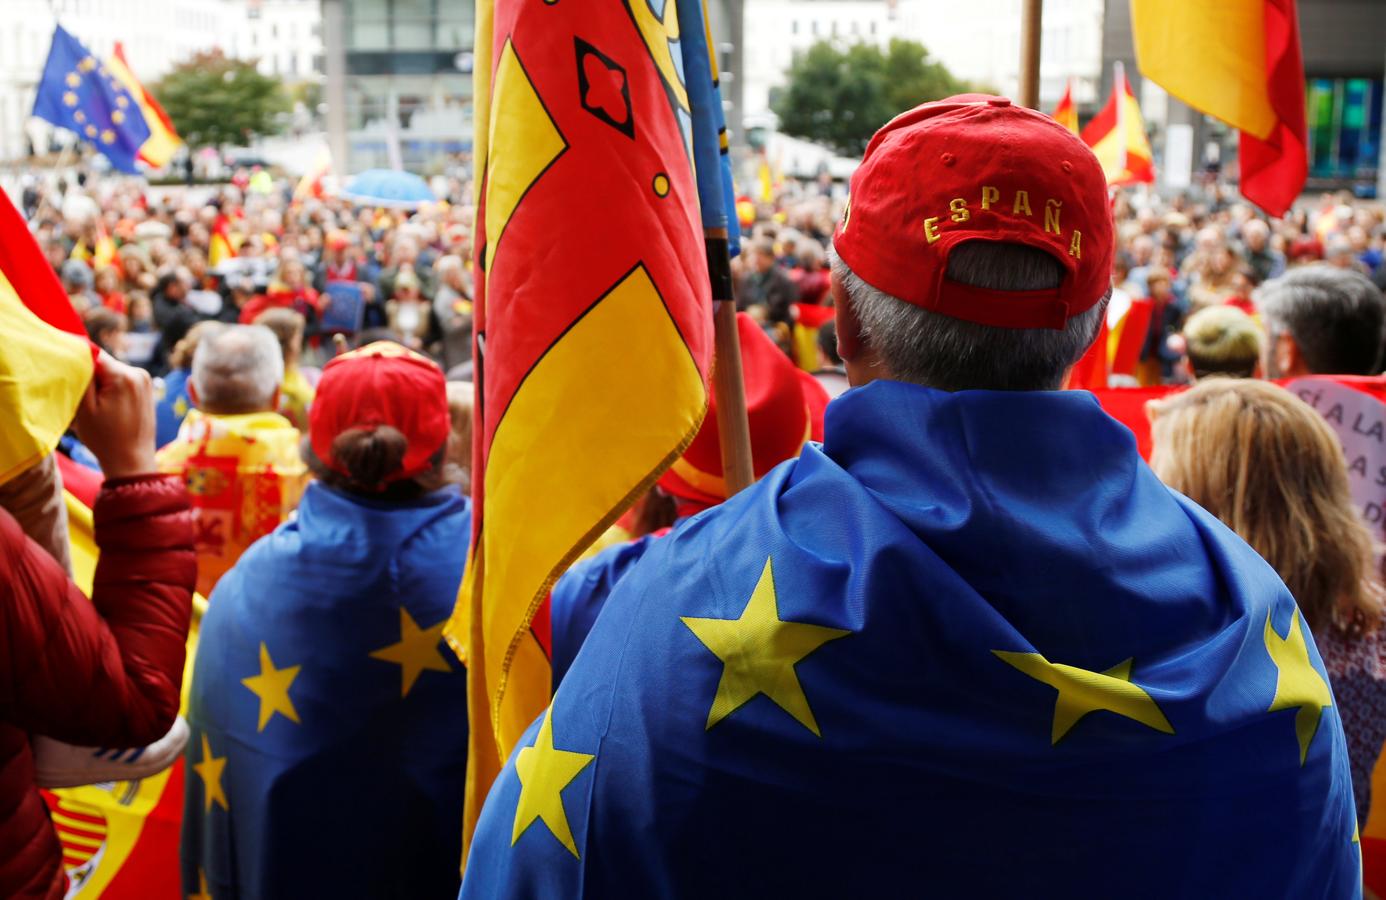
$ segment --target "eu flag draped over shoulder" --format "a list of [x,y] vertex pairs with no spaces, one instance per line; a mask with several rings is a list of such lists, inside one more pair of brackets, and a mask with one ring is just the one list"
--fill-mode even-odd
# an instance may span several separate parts
[[486,802],[469,857],[462,897],[1323,897],[1360,897],[1359,853],[1345,739],[1321,659],[1294,601],[1271,568],[1215,518],[1161,484],[1139,458],[1132,437],[1085,393],[947,392],[879,380],[838,397],[827,409],[826,438],[733,498],[673,529],[618,583],[547,711],[529,728]]
[[138,174],[136,162],[151,133],[137,100],[109,68],[61,26],[56,26],[44,71],[37,88],[33,115],[77,134],[105,156],[117,170],[132,174]]
[[470,520],[466,500],[454,489],[437,490],[415,500],[389,502],[350,496],[316,481],[305,492],[296,518],[254,544],[217,585],[202,624],[187,713],[191,734],[187,750],[182,850],[183,894],[221,898],[439,897],[456,890],[467,740],[465,674],[440,637],[462,576]]
[[446,638],[467,661],[472,719],[467,823],[473,822],[491,782],[516,741],[550,699],[549,652],[529,626],[556,577],[655,481],[692,440],[706,412],[713,337],[706,239],[731,241],[729,177],[720,109],[701,6],[695,1],[586,4],[483,0],[477,4],[476,56],[477,280],[475,304],[477,380],[472,561]]

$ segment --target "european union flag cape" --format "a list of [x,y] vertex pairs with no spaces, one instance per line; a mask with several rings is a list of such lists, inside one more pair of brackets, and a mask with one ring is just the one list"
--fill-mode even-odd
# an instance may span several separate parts
[[453,488],[404,505],[361,499],[313,482],[304,495],[296,518],[254,544],[217,586],[205,616],[193,675],[182,852],[185,893],[219,898],[440,897],[456,892],[467,745],[465,672],[440,639],[460,583],[470,528],[469,503]]
[[1271,568],[1218,521],[1162,485],[1138,457],[1132,438],[1086,394],[950,393],[879,381],[835,400],[827,409],[827,441],[657,542],[617,586],[548,710],[526,733],[487,801],[467,866],[462,897],[1000,897],[1354,897],[1360,892],[1358,851],[1344,739],[1321,662],[1294,602]]

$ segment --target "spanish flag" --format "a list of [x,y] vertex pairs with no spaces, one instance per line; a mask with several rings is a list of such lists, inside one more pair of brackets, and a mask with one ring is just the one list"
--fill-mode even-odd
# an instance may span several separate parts
[[6,424],[0,431],[0,485],[51,453],[69,425],[92,377],[96,350],[87,339],[82,322],[25,223],[4,192],[0,190],[0,335],[4,335],[4,348],[0,355],[0,419]]
[[1111,186],[1154,182],[1152,154],[1139,107],[1124,72],[1124,68],[1119,61],[1116,65],[1112,96],[1108,103],[1089,123],[1082,131],[1081,138],[1093,151],[1101,163]]
[[161,167],[168,163],[176,151],[183,143],[165,110],[134,75],[125,57],[122,43],[117,41],[114,46],[113,54],[106,62],[108,70],[126,89],[134,99],[149,130],[149,137],[139,149],[139,159],[152,167]]
[[1306,87],[1295,0],[1132,0],[1132,21],[1137,56],[1142,73],[1191,106],[1240,130],[1241,192],[1271,215],[1283,216],[1303,189],[1307,176]]
[[237,250],[229,231],[229,220],[225,214],[219,214],[215,221],[210,239],[208,259],[209,265],[214,269],[223,262],[237,256]]
[[1076,135],[1080,134],[1078,114],[1072,96],[1072,79],[1066,83],[1064,94],[1053,112],[1052,117],[1072,133]]
[[[60,843],[69,884],[68,900],[175,900],[184,896],[180,890],[179,849],[182,821],[185,760],[181,757],[172,767],[149,778],[43,791]],[[74,582],[89,595],[98,557],[91,507],[69,492],[66,497]],[[195,594],[183,682],[181,713],[185,711],[201,618],[207,607],[204,598]]]
[[[712,201],[720,205],[723,242],[729,198],[701,195],[690,159],[700,159],[698,176],[718,173],[716,119],[720,117],[701,4],[539,4],[510,0],[479,0],[476,11],[475,136],[478,199],[476,235],[474,492],[472,553],[457,607],[444,635],[468,666],[471,735],[465,832],[469,839],[486,792],[521,735],[550,703],[550,657],[530,623],[558,576],[633,503],[688,446],[706,413],[713,332],[704,217]],[[574,209],[584,211],[585,221],[572,222]]]

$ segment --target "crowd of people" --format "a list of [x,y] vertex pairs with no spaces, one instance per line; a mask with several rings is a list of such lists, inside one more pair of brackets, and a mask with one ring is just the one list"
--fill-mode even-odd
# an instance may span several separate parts
[[[665,476],[554,587],[534,626],[551,655],[555,696],[491,791],[472,847],[463,896],[630,896],[882,893],[928,878],[941,892],[1152,895],[1353,896],[1361,888],[1357,843],[1386,729],[1380,524],[1364,517],[1337,423],[1271,379],[1380,375],[1386,338],[1386,214],[1380,206],[1328,194],[1271,221],[1223,189],[1195,198],[1120,191],[1111,205],[1099,166],[1078,140],[1027,111],[993,103],[960,130],[956,108],[940,103],[900,118],[844,191],[815,183],[737,207],[744,239],[733,269],[757,486],[728,498],[714,413]],[[13,677],[0,731],[1,801],[25,804],[0,835],[44,835],[0,869],[2,895],[62,896],[61,856],[22,758],[29,734],[100,746],[152,744],[172,732],[190,593],[207,596],[187,706],[182,878],[186,892],[215,897],[454,896],[467,752],[465,670],[440,640],[461,580],[469,531],[473,281],[468,185],[411,212],[293,194],[288,182],[255,191],[243,172],[224,188],[150,190],[131,181],[29,180],[19,197],[35,238],[103,355],[100,376],[59,453],[106,479],[95,506],[102,557],[92,604],[72,602],[46,467],[0,489],[0,530],[14,587],[2,610],[13,645],[70,655],[67,684]],[[1086,350],[1108,332],[1116,382],[1190,387],[1150,404],[1151,467],[1128,433],[1079,392],[1057,391]],[[962,159],[928,186],[897,177],[900,159],[932,156]],[[1064,201],[1063,234],[1019,201],[1027,190]],[[1022,174],[988,169],[989,141],[1015,143]],[[848,866],[796,865],[810,847],[826,847]],[[1126,371],[1115,361],[1128,323],[1138,322]],[[82,635],[54,651],[44,625]],[[729,745],[772,770],[728,764]],[[899,231],[896,210],[930,226]],[[326,845],[354,864],[321,865]]]

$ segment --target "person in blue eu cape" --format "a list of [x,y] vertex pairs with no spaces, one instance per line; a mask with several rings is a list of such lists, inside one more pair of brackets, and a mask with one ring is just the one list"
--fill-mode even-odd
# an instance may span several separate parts
[[182,876],[186,894],[219,898],[373,897],[408,898],[451,896],[457,889],[467,743],[465,670],[440,640],[460,585],[470,533],[470,503],[441,475],[450,426],[443,374],[434,363],[395,344],[380,342],[338,357],[325,366],[302,452],[316,477],[304,494],[296,517],[253,545],[218,583],[203,619],[187,715],[190,726],[182,849]]
[[[687,449],[660,478],[655,490],[673,503],[674,522],[633,539],[611,546],[571,567],[554,585],[549,598],[553,684],[557,689],[616,583],[643,556],[652,543],[695,514],[725,501],[729,493],[723,475],[715,400],[713,396],[705,420]],[[796,457],[808,442],[823,440],[823,417],[829,398],[825,389],[808,373],[798,369],[748,313],[738,313],[737,319],[755,476],[760,478],[782,461]]]
[[921,106],[894,119],[871,140],[834,239],[833,280],[839,344],[853,388],[828,405],[824,441],[656,542],[617,584],[550,705],[523,736],[487,799],[467,859],[461,897],[1358,897],[1361,891],[1359,847],[1343,731],[1319,654],[1292,597],[1269,565],[1214,517],[1160,483],[1139,457],[1133,437],[1085,392],[1056,390],[1098,333],[1109,294],[1114,231],[1102,169],[1089,149],[1052,119],[995,97],[966,95]]

